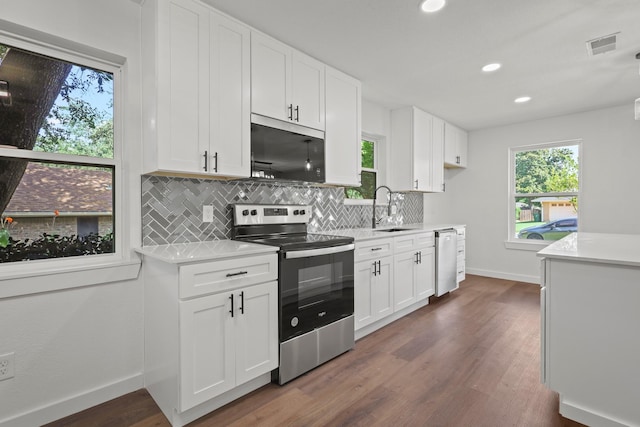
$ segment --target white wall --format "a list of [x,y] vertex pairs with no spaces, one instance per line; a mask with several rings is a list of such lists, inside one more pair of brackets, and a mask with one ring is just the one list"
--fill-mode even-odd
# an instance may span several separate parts
[[634,121],[632,102],[624,106],[471,132],[469,136],[469,167],[464,170],[448,170],[445,175],[447,192],[442,195],[429,195],[425,197],[425,222],[453,221],[467,223],[467,271],[476,274],[537,282],[539,275],[539,261],[534,252],[510,249],[506,249],[504,243],[507,237],[508,151],[510,147],[565,140],[582,139],[580,218],[578,231],[640,234],[640,222],[638,216],[640,205],[636,187],[640,180],[640,121]]
[[[15,378],[0,381],[0,425],[40,425],[130,391],[142,387],[143,351],[143,289],[141,279],[136,280],[0,299],[0,354],[15,352]],[[140,7],[130,0],[59,0],[53,1],[31,0],[0,0],[1,19],[11,22],[126,58],[123,83],[125,87],[124,114],[125,176],[124,215],[119,219],[125,221],[125,229],[132,246],[140,244],[140,88]]]

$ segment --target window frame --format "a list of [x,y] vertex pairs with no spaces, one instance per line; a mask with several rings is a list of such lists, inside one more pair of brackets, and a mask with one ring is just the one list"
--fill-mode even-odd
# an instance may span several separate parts
[[[362,171],[375,173],[376,179],[376,185],[380,185],[380,172],[379,168],[380,160],[380,147],[383,142],[383,137],[363,132],[360,139],[360,148],[359,177],[360,184],[362,183],[361,178]],[[373,154],[374,162],[373,168],[366,168],[362,166],[362,142],[365,141],[370,142],[374,144]],[[345,190],[344,204],[353,205],[373,205],[373,199],[356,199],[348,198]]]
[[[515,238],[515,227],[516,223],[515,216],[516,205],[515,199],[520,196],[547,197],[552,197],[575,196],[580,200],[582,195],[582,176],[583,172],[582,159],[582,139],[566,140],[534,144],[523,146],[513,147],[509,147],[508,154],[508,174],[509,178],[508,187],[508,204],[507,238],[504,243],[507,249],[512,249],[534,251],[538,251],[556,241],[550,240],[541,240],[519,239]],[[577,146],[578,152],[577,160],[578,162],[578,192],[524,193],[515,193],[515,178],[516,154],[521,152],[563,147]],[[580,229],[580,221],[578,221],[578,232]]]
[[14,296],[135,279],[138,275],[141,263],[140,259],[132,253],[130,237],[125,226],[131,220],[125,212],[126,179],[123,170],[123,158],[124,95],[126,58],[68,40],[23,27],[15,26],[14,32],[0,31],[0,43],[75,64],[111,73],[113,77],[113,128],[114,137],[113,158],[103,158],[18,149],[0,148],[0,156],[29,160],[113,168],[113,213],[114,253],[74,257],[55,258],[0,264],[0,299]]

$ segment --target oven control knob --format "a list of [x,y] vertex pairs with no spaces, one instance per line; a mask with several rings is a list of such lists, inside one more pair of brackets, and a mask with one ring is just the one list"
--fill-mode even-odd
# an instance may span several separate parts
[[249,215],[249,210],[245,209],[243,210],[242,211],[242,215],[245,216]]
[[305,215],[306,211],[303,209],[301,210],[300,211],[300,215]]
[[291,325],[292,327],[296,327],[298,325],[299,321],[298,317],[293,317],[291,320]]
[[251,209],[251,215],[253,216],[257,215],[257,210],[253,209],[252,211]]
[[300,213],[300,211],[298,210],[294,210],[293,213],[293,215],[299,215]]

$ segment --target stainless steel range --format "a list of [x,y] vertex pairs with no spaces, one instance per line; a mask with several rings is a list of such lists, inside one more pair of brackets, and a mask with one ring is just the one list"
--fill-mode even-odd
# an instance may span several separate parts
[[280,358],[279,369],[273,372],[273,380],[283,384],[354,347],[354,247],[353,238],[340,236],[306,233],[312,207],[304,205],[259,205],[237,204],[233,206],[234,225],[233,232],[234,239],[279,247],[279,324]]

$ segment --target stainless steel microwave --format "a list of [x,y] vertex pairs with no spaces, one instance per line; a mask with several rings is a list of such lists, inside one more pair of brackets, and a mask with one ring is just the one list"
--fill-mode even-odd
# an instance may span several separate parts
[[252,114],[251,119],[251,178],[274,180],[289,180],[316,183],[325,183],[325,167],[324,132],[295,124]]

